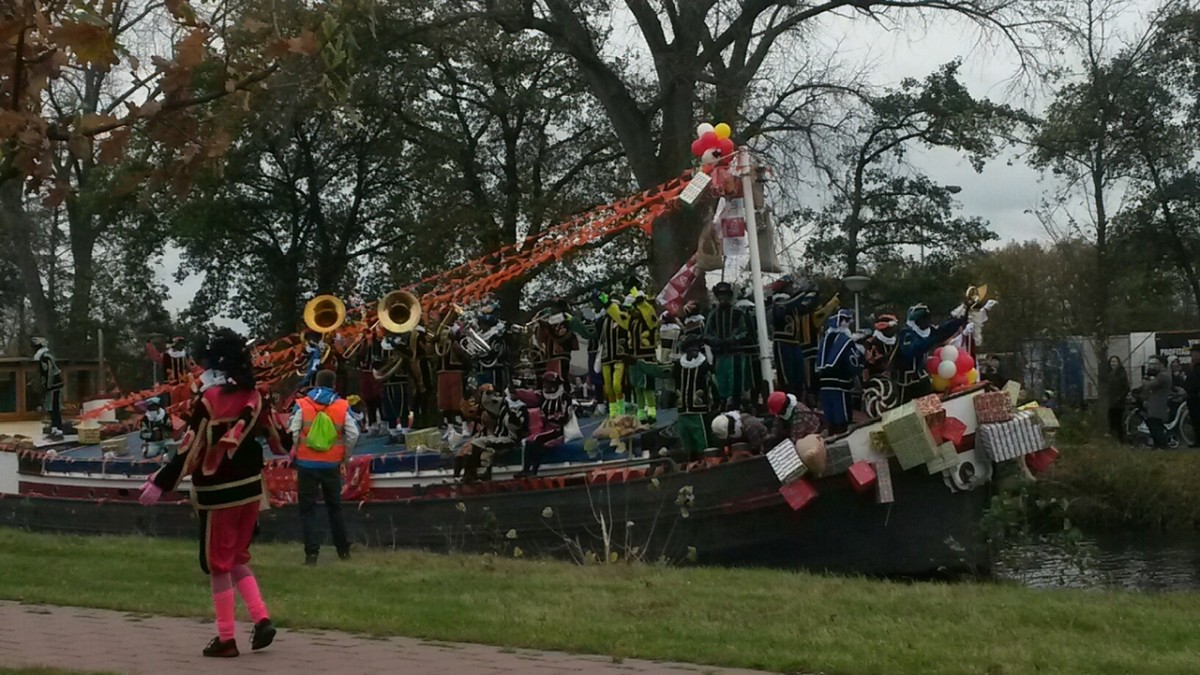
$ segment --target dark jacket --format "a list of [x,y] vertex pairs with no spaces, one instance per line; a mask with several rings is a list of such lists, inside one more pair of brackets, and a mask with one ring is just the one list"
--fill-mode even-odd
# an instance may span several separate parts
[[1125,368],[1123,367],[1114,370],[1110,368],[1109,375],[1109,389],[1110,395],[1108,401],[1108,405],[1110,409],[1123,408],[1125,405],[1126,398],[1130,390],[1130,384]]

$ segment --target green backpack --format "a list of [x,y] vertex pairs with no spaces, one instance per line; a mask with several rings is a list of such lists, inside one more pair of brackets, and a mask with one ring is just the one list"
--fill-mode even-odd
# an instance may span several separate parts
[[315,452],[326,452],[333,448],[338,439],[337,429],[333,420],[321,409],[316,415],[308,431],[305,441],[306,446]]

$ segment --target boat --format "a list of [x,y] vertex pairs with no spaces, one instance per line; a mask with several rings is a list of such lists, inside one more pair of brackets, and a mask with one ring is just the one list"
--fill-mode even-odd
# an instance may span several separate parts
[[[497,467],[491,482],[455,483],[443,453],[365,439],[355,451],[344,512],[352,540],[363,546],[485,553],[508,556],[551,556],[580,560],[633,560],[742,566],[762,565],[874,576],[913,577],[988,573],[990,562],[980,522],[989,499],[990,467],[968,452],[960,456],[964,470],[929,474],[924,466],[903,472],[896,460],[872,448],[870,433],[882,429],[878,418],[857,425],[844,435],[854,460],[889,462],[895,501],[879,505],[874,494],[858,494],[843,473],[811,480],[819,496],[796,511],[780,492],[781,483],[767,457],[733,450],[680,465],[658,452],[674,416],[668,409],[658,424],[643,433],[591,447],[579,440],[561,446],[546,461],[539,477],[517,477],[518,464]],[[75,443],[51,447],[7,446],[0,454],[0,524],[36,531],[96,535],[195,536],[196,520],[185,493],[171,493],[153,507],[138,505],[139,487],[159,465],[157,460],[104,456],[99,446]],[[285,483],[291,470],[272,460],[265,472],[273,506],[260,515],[260,541],[301,541],[300,516]],[[984,390],[980,385],[944,399],[947,415],[965,422],[969,439],[976,426],[972,398]],[[580,420],[586,436],[595,432],[599,419]]]

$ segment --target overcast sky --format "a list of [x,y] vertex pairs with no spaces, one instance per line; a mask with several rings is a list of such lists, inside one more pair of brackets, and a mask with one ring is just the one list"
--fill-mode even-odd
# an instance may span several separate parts
[[[889,31],[868,21],[835,19],[827,22],[828,30],[822,33],[823,41],[832,46],[845,63],[873,63],[869,78],[879,86],[895,85],[905,77],[922,78],[952,59],[961,58],[963,62],[960,75],[973,94],[1016,105],[1029,102],[1013,100],[1011,91],[1018,64],[1014,53],[1002,47],[992,48],[978,45],[978,34],[963,22],[940,23],[922,30]],[[957,196],[964,214],[979,216],[989,220],[1003,242],[1046,238],[1046,234],[1036,219],[1025,211],[1034,208],[1045,190],[1038,173],[1019,161],[1007,162],[1003,157],[989,163],[978,175],[966,159],[953,152],[937,150],[912,154],[913,161],[935,181],[964,188]],[[185,307],[200,285],[200,279],[193,277],[178,285],[172,277],[178,264],[178,256],[169,253],[158,276],[172,291],[168,307],[175,313]],[[788,180],[788,176],[777,176],[780,181]]]

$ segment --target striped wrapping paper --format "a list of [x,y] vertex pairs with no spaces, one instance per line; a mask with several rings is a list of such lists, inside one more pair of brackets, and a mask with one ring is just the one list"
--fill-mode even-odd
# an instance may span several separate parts
[[1032,410],[1018,412],[1007,422],[980,424],[976,434],[976,445],[991,459],[996,462],[1014,459],[1042,450],[1048,446],[1040,422]]
[[806,468],[802,462],[792,441],[785,439],[766,454],[769,462],[781,483],[786,485],[799,479],[806,474]]

